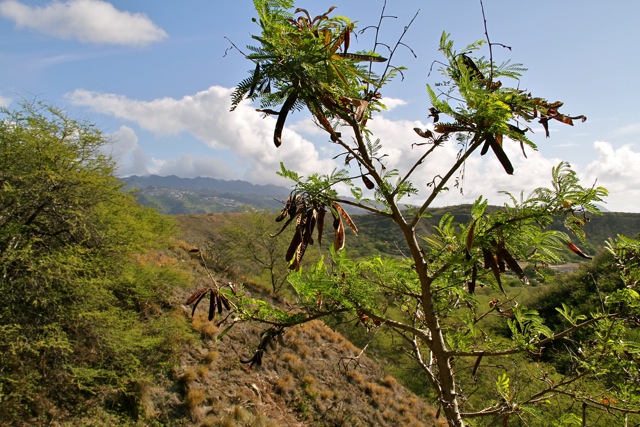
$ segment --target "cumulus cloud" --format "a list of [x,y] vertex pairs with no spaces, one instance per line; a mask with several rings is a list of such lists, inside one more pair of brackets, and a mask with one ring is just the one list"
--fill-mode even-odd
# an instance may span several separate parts
[[614,135],[619,136],[637,135],[640,134],[640,123],[635,123],[620,128],[614,131]]
[[407,104],[405,100],[397,98],[392,98],[386,97],[382,99],[381,98],[381,103],[385,105],[387,109],[387,110],[391,110],[399,106],[402,106]]
[[[185,134],[191,135],[212,149],[211,156],[198,156],[185,152],[168,159],[145,156],[139,147],[132,129],[125,125],[115,134],[119,143],[113,150],[123,159],[121,169],[130,173],[148,172],[163,175],[173,174],[184,177],[209,176],[225,179],[243,179],[256,183],[288,184],[275,174],[281,161],[305,176],[315,172],[327,173],[343,165],[344,157],[336,156],[340,151],[316,126],[308,116],[294,114],[289,118],[283,134],[283,146],[277,149],[273,145],[274,118],[256,114],[255,107],[246,102],[239,105],[235,112],[229,112],[231,88],[213,86],[196,94],[179,98],[162,98],[146,101],[131,99],[121,95],[93,92],[80,89],[66,95],[71,103],[130,122],[161,137],[169,138]],[[498,192],[504,189],[519,199],[521,191],[526,196],[536,188],[550,185],[552,168],[560,163],[561,159],[549,157],[544,153],[528,149],[526,159],[518,143],[505,140],[504,148],[515,169],[514,175],[507,175],[491,150],[484,156],[474,153],[464,164],[460,173],[451,177],[448,190],[437,196],[437,206],[470,203],[482,195],[493,204],[503,204],[508,198]],[[574,167],[586,187],[595,182],[610,189],[607,209],[620,211],[638,211],[636,200],[640,199],[640,153],[627,145],[617,148],[607,142],[594,142],[593,147],[598,159],[583,168]],[[402,177],[418,161],[430,146],[416,144],[426,142],[413,131],[413,127],[432,128],[434,124],[405,120],[391,120],[378,115],[367,124],[375,138],[380,138],[383,148],[377,155],[388,170],[397,169]],[[401,201],[408,204],[419,204],[433,192],[433,182],[438,183],[463,148],[454,138],[440,146],[413,171],[410,180],[421,193]],[[345,138],[350,139],[349,129],[339,129]],[[353,175],[361,173],[354,164]]]
[[[539,152],[528,149],[526,159],[518,143],[505,140],[504,149],[515,169],[514,175],[507,175],[502,166],[491,150],[484,156],[474,153],[464,164],[458,173],[451,177],[448,186],[449,190],[440,194],[437,199],[437,206],[455,205],[462,203],[470,203],[482,195],[493,204],[502,204],[508,199],[499,191],[508,191],[518,197],[522,190],[527,194],[535,188],[549,185],[551,177],[551,168],[559,163],[560,159],[546,158]],[[426,141],[413,131],[414,127],[433,129],[433,124],[416,121],[396,120],[388,120],[383,117],[377,117],[369,123],[369,128],[385,147],[380,155],[388,155],[382,159],[389,169],[396,169],[402,173],[409,170],[431,146],[413,145]],[[410,180],[421,193],[403,202],[410,204],[416,204],[426,199],[432,191],[434,182],[438,183],[458,157],[463,147],[453,138],[432,152],[415,170]]]
[[282,139],[287,148],[275,149],[273,142],[273,129],[275,125],[275,119],[271,117],[262,118],[249,103],[243,103],[233,112],[229,111],[231,89],[215,86],[208,89],[179,99],[173,98],[162,98],[149,101],[134,100],[121,95],[100,93],[79,89],[67,95],[67,100],[74,105],[87,107],[97,112],[135,123],[142,128],[160,136],[168,137],[185,133],[190,134],[213,149],[229,153],[233,158],[232,163],[244,166],[242,170],[236,173],[236,177],[260,183],[283,183],[274,173],[279,167],[280,162],[296,168],[303,174],[309,174],[315,172],[330,172],[335,166],[335,161],[321,158],[313,143],[288,127],[285,128]]
[[149,171],[147,164],[147,157],[143,150],[138,143],[138,138],[134,130],[127,126],[123,125],[115,132],[108,136],[109,143],[104,147],[104,151],[113,158],[117,165],[117,175],[121,176],[138,175],[148,175]]
[[597,141],[592,144],[598,158],[588,165],[583,175],[586,182],[593,182],[597,180],[597,184],[603,186],[609,190],[608,204],[616,211],[638,212],[639,208],[640,192],[640,152],[634,151],[632,145],[624,145],[616,149],[610,142]]
[[156,25],[144,14],[121,11],[115,8],[111,3],[100,0],[70,0],[65,2],[55,1],[43,7],[33,7],[14,0],[0,1],[0,15],[13,20],[18,28],[28,28],[45,34],[64,39],[76,39],[82,42],[106,44],[142,46],[164,39],[167,35],[165,31]]

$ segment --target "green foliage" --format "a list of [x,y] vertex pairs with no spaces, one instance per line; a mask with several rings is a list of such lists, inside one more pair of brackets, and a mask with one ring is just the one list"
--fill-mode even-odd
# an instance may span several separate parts
[[[461,221],[445,213],[435,227],[424,235],[419,225],[428,216],[428,209],[474,151],[484,155],[491,149],[508,175],[514,169],[502,146],[509,141],[537,148],[526,134],[534,118],[547,130],[550,119],[569,125],[585,116],[570,117],[559,112],[562,102],[551,102],[520,89],[521,64],[494,64],[491,44],[487,45],[490,59],[470,57],[485,44],[477,41],[458,52],[445,32],[440,39],[440,50],[446,59],[440,71],[445,81],[434,88],[427,86],[434,129],[414,129],[424,142],[416,145],[424,154],[404,171],[387,168],[382,144],[366,127],[366,119],[375,111],[373,95],[383,89],[390,72],[377,79],[335,52],[346,45],[351,30],[350,21],[342,17],[329,18],[329,12],[312,19],[306,11],[286,12],[292,3],[255,1],[263,34],[253,37],[261,44],[246,57],[258,64],[252,78],[241,82],[233,98],[234,106],[246,95],[265,106],[283,103],[273,137],[277,147],[286,115],[294,109],[306,107],[319,125],[345,154],[345,164],[359,175],[351,177],[344,171],[324,176],[313,174],[306,179],[282,166],[280,174],[293,180],[296,186],[280,217],[298,221],[287,260],[296,243],[309,241],[304,218],[313,218],[315,210],[339,203],[353,205],[392,220],[406,244],[401,260],[377,256],[352,261],[336,243],[329,263],[321,259],[314,267],[289,276],[298,297],[295,321],[261,306],[255,310],[268,322],[283,327],[324,316],[353,317],[369,329],[384,328],[400,337],[432,387],[450,426],[464,426],[463,418],[490,417],[508,422],[519,417],[526,424],[550,398],[564,405],[565,396],[602,411],[592,384],[607,376],[612,387],[619,380],[633,379],[620,362],[623,353],[635,364],[634,334],[626,324],[638,310],[636,289],[600,289],[599,303],[584,312],[576,306],[524,306],[519,294],[521,287],[507,287],[517,281],[529,285],[522,263],[545,266],[561,259],[565,246],[584,258],[590,258],[571,243],[571,234],[584,241],[584,224],[599,212],[596,206],[608,192],[603,187],[583,187],[568,163],[562,162],[551,171],[551,185],[511,200],[500,209],[488,209],[488,201],[481,197],[471,207],[468,217]],[[447,172],[432,178],[423,204],[408,211],[400,210],[399,200],[419,192],[410,179],[430,154],[449,142],[454,136],[460,151]],[[525,364],[529,357],[541,357],[548,348],[564,352],[568,364],[549,380],[534,369],[507,368],[502,363],[508,355]],[[614,249],[626,282],[634,284],[636,246],[628,242]],[[474,378],[485,366],[496,381],[493,394],[481,393],[485,399],[473,398],[478,386],[463,378],[466,371]],[[622,403],[614,409],[622,414],[631,411],[634,389],[619,387],[615,399]],[[350,186],[357,201],[341,199],[332,187],[343,182]],[[357,176],[374,195],[375,201],[368,200],[354,180]],[[334,130],[337,123],[353,132],[349,142]],[[545,316],[549,312],[567,322],[547,323]],[[565,231],[550,228],[556,218],[561,218]],[[375,93],[366,92],[370,80]]]
[[166,247],[173,226],[170,220],[137,205],[131,196],[122,192],[118,180],[113,176],[113,161],[102,152],[106,141],[92,125],[71,119],[58,109],[39,103],[26,103],[16,110],[3,109],[0,124],[0,175],[2,182],[0,210],[0,327],[3,332],[0,342],[0,421],[11,424],[35,418],[41,423],[75,417],[97,404],[134,417],[138,416],[137,385],[167,368],[184,331],[176,321],[161,315],[160,307],[168,305],[175,283],[186,279],[176,271],[133,256]]
[[221,229],[222,238],[218,245],[224,246],[225,250],[234,261],[235,267],[245,275],[251,275],[265,284],[267,288],[277,294],[285,286],[288,273],[288,264],[282,257],[282,253],[287,250],[288,242],[281,236],[274,236],[278,229],[273,221],[274,213],[266,211],[249,211],[241,216],[241,221],[230,223]]
[[607,243],[607,250],[615,257],[615,266],[619,272],[620,276],[627,287],[631,289],[637,289],[640,282],[640,242],[638,237],[634,238],[618,235],[616,240],[610,239]]
[[[252,36],[260,46],[247,46],[250,51],[245,57],[256,64],[249,77],[240,82],[232,95],[232,111],[246,97],[252,100],[260,99],[262,113],[279,115],[274,135],[274,143],[279,147],[283,128],[288,113],[306,107],[315,117],[319,125],[335,139],[341,138],[330,122],[337,119],[361,122],[363,127],[371,113],[385,107],[378,100],[377,89],[397,74],[397,69],[390,70],[382,77],[375,76],[370,67],[361,65],[360,60],[378,62],[387,60],[372,52],[359,52],[354,55],[347,52],[355,25],[345,16],[329,16],[333,7],[323,14],[312,18],[305,9],[297,9],[293,14],[288,10],[294,5],[291,1],[254,0],[254,4],[259,18],[254,20],[260,26],[261,34]],[[269,108],[282,104],[280,111],[274,111]]]
[[260,47],[248,47],[252,52],[246,57],[256,63],[257,67],[250,77],[240,82],[232,97],[234,108],[247,93],[252,99],[261,98],[263,108],[280,104],[293,92],[305,98],[334,91],[346,97],[352,90],[354,79],[366,75],[363,67],[354,66],[335,54],[344,31],[350,31],[352,24],[348,19],[339,16],[330,18],[324,15],[312,19],[302,16],[297,19],[287,10],[293,6],[292,1],[266,1],[256,0],[254,3],[259,17],[257,21],[261,28],[263,34],[252,37],[260,43]]

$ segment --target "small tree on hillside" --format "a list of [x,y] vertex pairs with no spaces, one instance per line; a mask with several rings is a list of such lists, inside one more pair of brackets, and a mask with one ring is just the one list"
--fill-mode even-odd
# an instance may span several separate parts
[[278,293],[287,282],[287,277],[289,272],[288,265],[281,255],[287,248],[288,242],[281,236],[273,235],[273,223],[270,213],[263,211],[250,211],[244,213],[241,223],[237,222],[226,225],[220,230],[224,240],[223,246],[225,250],[237,264],[237,260],[248,259],[250,264],[238,266],[243,269],[243,274],[252,273],[259,277],[266,276],[265,281],[269,283],[273,293]]
[[[354,24],[344,16],[330,16],[333,9],[314,17],[302,8],[292,12],[292,0],[254,0],[260,32],[246,57],[256,65],[249,77],[240,82],[232,97],[234,109],[245,97],[260,102],[260,113],[277,115],[273,143],[287,150],[282,134],[289,113],[305,109],[345,158],[345,168],[328,175],[314,174],[305,178],[283,166],[279,174],[294,180],[294,188],[278,220],[294,232],[285,256],[295,271],[308,245],[320,242],[326,217],[333,221],[333,262],[320,262],[311,270],[292,275],[290,280],[298,294],[298,308],[288,313],[248,299],[237,299],[238,309],[246,317],[276,325],[263,339],[251,363],[259,363],[271,337],[285,328],[317,317],[351,313],[370,327],[387,327],[403,339],[435,391],[438,405],[451,426],[463,426],[466,419],[486,416],[508,422],[509,417],[523,416],[554,396],[586,397],[579,385],[601,373],[593,356],[599,352],[627,352],[637,359],[639,350],[625,341],[616,304],[596,309],[589,318],[576,318],[565,308],[563,312],[569,327],[554,334],[534,311],[522,306],[502,285],[507,270],[526,283],[521,263],[539,264],[558,261],[558,251],[567,244],[578,253],[568,234],[547,229],[554,217],[562,217],[569,232],[582,239],[581,227],[590,214],[599,214],[595,204],[607,193],[602,187],[583,187],[567,162],[551,170],[551,188],[539,188],[520,200],[514,197],[499,211],[487,209],[488,201],[481,197],[472,205],[470,222],[458,223],[446,215],[430,236],[418,235],[418,225],[428,214],[428,210],[472,155],[495,155],[508,175],[514,169],[502,145],[510,144],[537,149],[528,136],[529,124],[536,120],[548,130],[548,122],[553,120],[570,125],[584,116],[571,117],[560,112],[561,102],[551,102],[508,84],[519,81],[523,68],[516,64],[493,62],[491,43],[476,42],[458,51],[446,33],[440,39],[441,69],[445,92],[427,86],[434,125],[424,129],[415,128],[416,138],[405,145],[422,153],[408,170],[391,170],[386,163],[385,141],[375,138],[367,124],[383,107],[381,98],[383,87],[403,69],[391,64],[401,40],[383,57],[375,50],[350,52]],[[539,355],[550,342],[586,329],[616,340],[616,348],[583,343],[592,352],[589,358],[574,354],[576,366],[571,375],[559,378],[547,373],[531,374],[528,383],[536,388],[516,390],[505,369],[499,369],[492,394],[478,406],[469,402],[475,385],[465,386],[460,378],[463,373],[476,377],[498,357],[521,354],[526,357]],[[352,205],[392,220],[405,237],[408,253],[405,258],[381,258],[351,261],[343,250],[346,228],[358,229],[342,207]],[[446,172],[430,180],[425,201],[420,206],[402,209],[401,200],[420,191],[412,179],[425,160],[447,144],[457,144],[461,150]],[[499,318],[509,330],[510,340],[486,333],[486,321]],[[625,412],[634,402],[621,392],[616,408]],[[350,186],[353,199],[342,198],[335,189],[337,183]],[[480,305],[476,291],[480,287],[493,298],[489,305]],[[584,404],[606,409],[596,396],[582,399]],[[621,303],[631,306],[638,293],[628,292]],[[489,59],[473,56],[482,46],[488,46]],[[360,183],[374,194],[369,200]],[[382,73],[372,71],[379,65]]]

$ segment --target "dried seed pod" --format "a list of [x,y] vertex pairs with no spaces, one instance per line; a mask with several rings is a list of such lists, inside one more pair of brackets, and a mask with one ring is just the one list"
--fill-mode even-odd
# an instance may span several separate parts
[[290,193],[286,201],[285,200],[285,205],[275,221],[277,222],[281,222],[289,213],[290,208],[293,201],[292,193]]
[[477,267],[475,263],[472,267],[472,273],[470,281],[468,284],[468,291],[471,295],[475,292],[475,288],[477,279]]
[[362,179],[367,189],[371,190],[374,189],[375,185],[374,184],[366,175],[362,175]]
[[498,251],[500,252],[500,256],[506,263],[509,268],[524,282],[528,284],[529,280],[525,274],[523,270],[518,263],[508,251],[503,246],[499,246]]
[[326,210],[323,205],[318,209],[317,216],[318,244],[321,245],[322,241],[322,237],[324,226],[324,220],[326,212]]
[[[433,117],[433,123],[435,123],[439,121],[439,115],[440,111],[439,111],[434,107],[430,107],[429,110],[430,113],[429,113],[428,117]],[[429,132],[428,130],[427,132]]]
[[592,259],[592,257],[587,255],[579,248],[574,244],[572,242],[568,242],[567,244],[570,249],[579,256],[586,259]]
[[344,208],[336,202],[335,203],[334,201],[333,206],[340,216],[344,218],[347,224],[357,236],[358,230],[355,224],[348,213],[344,210]]
[[482,250],[484,258],[485,266],[491,270],[493,274],[502,293],[505,294],[501,281],[500,270],[497,262],[493,255],[489,249],[483,247]]
[[316,213],[315,209],[309,209],[305,217],[304,224],[305,225],[303,237],[303,242],[306,244],[314,244],[313,233],[316,223]]
[[472,224],[467,234],[466,243],[466,247],[467,251],[471,251],[473,244],[474,239],[475,227],[477,220],[476,218]]
[[204,293],[208,290],[208,288],[204,288],[196,291],[188,298],[185,304],[187,305],[191,305],[192,304]]
[[297,227],[291,241],[285,256],[285,261],[290,262],[294,257],[297,252],[299,246],[302,242],[302,230],[298,227]]
[[464,54],[461,55],[462,62],[466,68],[467,67],[469,70],[471,80],[472,79],[476,78],[480,80],[484,80],[485,78],[484,76],[475,63],[471,58]]
[[212,291],[210,295],[210,303],[208,316],[208,320],[211,321],[215,318],[215,310],[216,302],[217,298],[213,291]]
[[345,236],[343,223],[341,215],[336,215],[334,218],[334,228],[335,232],[334,239],[334,251],[338,251],[343,249],[345,244]]
[[297,100],[298,94],[294,90],[287,98],[284,103],[278,116],[274,132],[274,144],[278,147],[282,144],[282,133],[287,116]]
[[226,310],[231,310],[231,306],[226,296],[222,294],[219,294],[218,297],[224,306]]
[[349,53],[337,53],[338,56],[358,62],[386,62],[388,59],[381,56],[368,55]]
[[222,305],[223,307],[222,301],[220,295],[216,295],[217,308],[218,314],[222,314]]
[[248,97],[252,97],[254,94],[257,85],[259,80],[260,72],[260,65],[258,62],[254,71],[252,79],[252,83],[248,94]]
[[206,295],[206,291],[210,290],[209,289],[205,289],[205,292],[201,293],[199,297],[197,299],[193,306],[191,315],[194,316],[196,308],[201,301]]

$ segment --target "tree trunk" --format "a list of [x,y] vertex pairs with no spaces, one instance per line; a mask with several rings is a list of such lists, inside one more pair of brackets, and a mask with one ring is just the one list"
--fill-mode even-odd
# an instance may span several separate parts
[[454,427],[463,427],[464,425],[458,403],[456,385],[451,361],[444,334],[440,326],[438,317],[433,308],[433,296],[431,292],[432,279],[427,274],[427,265],[422,255],[422,251],[418,242],[415,229],[408,226],[401,216],[395,215],[394,219],[400,226],[407,242],[416,266],[416,270],[421,284],[421,302],[427,326],[431,333],[431,342],[427,343],[436,362],[438,371],[434,375],[438,382],[435,386],[439,392],[442,406],[449,426]]

